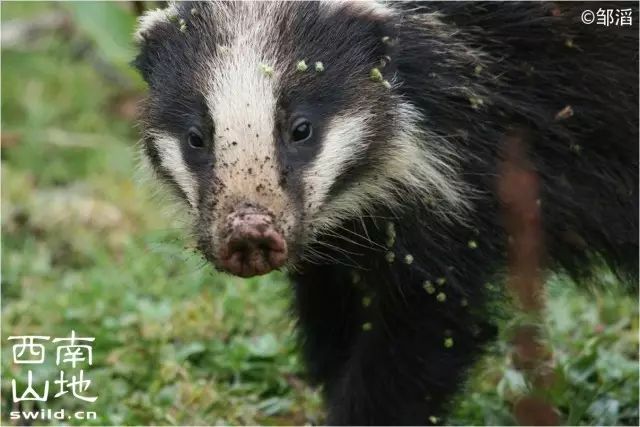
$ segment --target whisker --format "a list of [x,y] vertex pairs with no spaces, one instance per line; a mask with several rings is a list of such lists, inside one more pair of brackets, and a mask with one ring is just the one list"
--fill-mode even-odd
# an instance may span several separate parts
[[[367,236],[366,237],[360,234],[355,231],[350,229],[343,226],[338,226],[339,229],[344,231],[350,233],[355,236],[370,244],[372,246],[367,246],[363,244],[357,242],[353,240],[348,240],[348,241],[357,245],[369,248],[371,248],[374,246],[381,248],[384,248],[384,246],[372,240]],[[342,236],[338,236],[345,239],[347,238],[343,236]],[[364,221],[362,221],[363,227],[364,225]]]
[[[329,231],[325,231],[324,234],[327,236],[333,237],[337,239],[341,240],[366,249],[371,249],[371,246],[368,246],[364,244],[358,242],[346,236],[333,232]],[[360,253],[348,252],[354,255],[363,255]],[[349,252],[345,248],[344,252],[345,251]]]

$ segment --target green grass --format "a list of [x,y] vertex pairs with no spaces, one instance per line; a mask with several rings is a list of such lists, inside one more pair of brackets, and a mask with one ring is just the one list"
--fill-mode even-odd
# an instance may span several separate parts
[[[79,335],[95,337],[93,366],[86,368],[86,376],[93,381],[87,393],[99,396],[93,405],[66,396],[48,401],[47,407],[97,411],[96,425],[139,424],[292,424],[321,423],[323,419],[319,392],[305,384],[288,309],[290,293],[284,277],[280,273],[246,281],[216,273],[187,248],[181,224],[162,212],[161,204],[148,196],[152,190],[134,181],[136,132],[130,121],[112,113],[122,89],[104,81],[89,64],[75,56],[68,40],[53,36],[27,51],[2,51],[2,133],[18,139],[2,151],[2,422],[6,424],[11,404],[11,378],[24,387],[27,365],[12,365],[8,335],[41,334],[64,338],[74,329]],[[556,277],[551,281],[546,329],[554,353],[557,381],[549,396],[567,424],[638,424],[638,310],[636,298],[618,293],[609,275],[602,274],[604,285],[590,293],[578,293],[567,279]],[[501,338],[476,368],[467,388],[457,399],[450,424],[512,424],[511,405],[527,386],[508,358],[509,350],[505,337],[511,321],[503,321]],[[2,4],[3,20],[32,14],[51,5]],[[59,373],[53,357],[33,368],[36,384],[55,379]]]

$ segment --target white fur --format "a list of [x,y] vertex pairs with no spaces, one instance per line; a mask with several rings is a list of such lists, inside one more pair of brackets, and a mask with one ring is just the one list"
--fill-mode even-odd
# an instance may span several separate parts
[[138,145],[138,149],[133,153],[136,158],[136,163],[137,167],[134,174],[134,178],[155,203],[154,207],[156,207],[162,216],[168,221],[173,223],[176,228],[190,230],[198,213],[190,209],[185,211],[185,204],[184,199],[176,195],[175,192],[167,191],[166,184],[163,180],[159,179],[157,172],[152,165],[148,157],[144,152],[142,140]]
[[172,16],[175,16],[177,12],[174,3],[170,3],[166,8],[147,11],[138,18],[138,25],[134,35],[134,39],[137,43],[141,43],[144,39],[144,34],[150,29],[160,22],[169,22]]
[[[443,216],[458,216],[465,209],[468,198],[457,172],[454,154],[448,151],[446,141],[421,129],[418,124],[422,115],[410,104],[403,102],[397,112],[396,118],[400,131],[390,143],[390,155],[378,166],[372,166],[368,173],[353,186],[325,204],[309,218],[309,223],[314,225],[316,234],[333,229],[346,219],[360,218],[369,214],[374,204],[383,203],[395,212],[400,212],[404,203],[416,202],[423,203],[429,200],[439,200],[442,205],[434,207]],[[342,144],[348,144],[352,141],[344,140]],[[404,187],[399,187],[396,183],[402,183]],[[312,240],[315,236],[306,236]]]
[[198,183],[196,179],[185,163],[180,146],[180,141],[166,134],[155,134],[153,140],[161,161],[161,166],[167,170],[185,195],[190,206],[195,210],[198,206]]
[[[205,92],[205,97],[216,128],[215,146],[216,160],[215,170],[216,176],[224,185],[216,197],[223,202],[216,205],[216,209],[220,210],[216,216],[223,216],[240,203],[247,202],[261,205],[272,211],[284,229],[292,223],[291,201],[278,182],[280,178],[276,147],[277,141],[274,135],[276,106],[280,77],[291,64],[281,64],[277,62],[276,21],[283,10],[275,3],[235,3],[233,9],[220,3],[214,6],[220,9],[217,15],[218,30],[227,42],[222,48],[224,52],[210,63],[209,85]],[[272,69],[273,73],[265,73],[265,68]]]
[[338,176],[355,160],[367,150],[367,122],[373,118],[372,114],[366,112],[346,112],[332,119],[328,125],[328,129],[320,151],[313,164],[305,174],[304,179],[307,188],[306,197],[308,209],[312,211],[319,209],[325,200],[328,192]]
[[321,1],[321,7],[324,12],[331,14],[346,8],[346,10],[354,16],[377,21],[383,21],[392,17],[395,13],[395,11],[382,2],[374,0],[356,0],[354,1],[342,0]]

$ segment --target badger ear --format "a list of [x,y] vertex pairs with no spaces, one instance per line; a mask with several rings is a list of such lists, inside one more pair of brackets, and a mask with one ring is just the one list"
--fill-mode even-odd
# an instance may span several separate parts
[[134,35],[134,40],[137,45],[144,44],[147,39],[152,36],[155,29],[164,24],[168,24],[177,19],[178,13],[175,3],[172,2],[165,8],[146,11],[137,20],[137,26]]
[[130,64],[139,71],[144,80],[148,83],[150,82],[151,74],[154,65],[153,58],[157,56],[153,54],[157,49],[163,38],[168,36],[173,27],[172,22],[177,22],[178,12],[175,3],[170,3],[166,8],[151,10],[146,12],[138,18],[137,26],[134,35],[134,42],[139,51],[135,59]]
[[346,25],[345,29],[354,28],[354,33],[366,35],[366,39],[369,44],[369,52],[371,57],[379,61],[380,68],[385,67],[391,76],[395,72],[395,65],[392,61],[390,66],[391,58],[395,56],[397,48],[397,36],[401,14],[399,10],[390,5],[372,0],[356,1],[330,0],[320,3],[320,14],[326,18],[330,26],[333,21]]
[[358,23],[358,27],[362,30],[367,32],[381,41],[376,49],[375,54],[381,58],[392,56],[395,52],[394,41],[397,36],[398,26],[398,22],[401,15],[398,9],[393,7],[388,4],[373,0],[354,1],[334,0],[330,0],[320,3],[321,12],[328,16],[345,18]]

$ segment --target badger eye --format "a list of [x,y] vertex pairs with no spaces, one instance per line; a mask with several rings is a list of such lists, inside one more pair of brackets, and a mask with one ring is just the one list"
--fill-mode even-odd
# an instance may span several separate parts
[[187,137],[189,145],[193,148],[201,148],[205,145],[204,144],[202,137],[198,129],[191,127],[188,133],[188,137]]
[[312,126],[310,122],[306,119],[299,119],[294,122],[291,133],[291,138],[293,142],[299,142],[304,141],[310,138],[312,134]]

